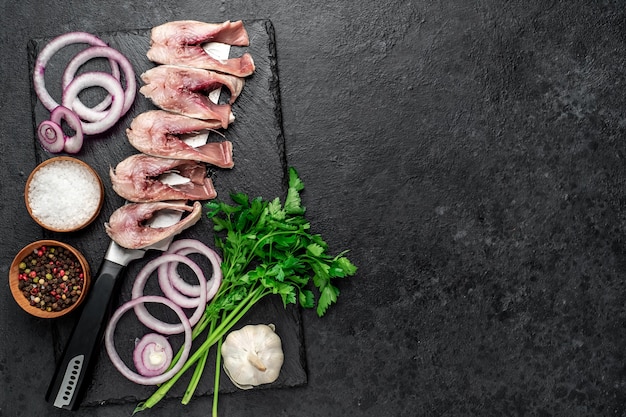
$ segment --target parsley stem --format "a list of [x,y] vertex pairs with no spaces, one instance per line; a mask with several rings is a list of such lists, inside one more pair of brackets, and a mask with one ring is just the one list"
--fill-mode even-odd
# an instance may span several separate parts
[[198,385],[206,364],[208,357],[209,349],[207,349],[200,357],[196,365],[195,369],[181,402],[184,405],[188,404],[194,394],[196,389]]
[[[213,327],[214,325],[213,321],[208,320],[208,315],[205,313],[194,327],[192,330],[192,340],[195,340],[203,331],[210,322]],[[172,360],[172,362],[169,368],[173,367],[181,357],[183,350],[182,346],[176,354]]]
[[[185,405],[188,404],[195,392],[199,383],[208,359],[209,349],[207,349],[204,354],[200,358],[197,364],[191,379],[183,397],[181,403]],[[215,326],[215,320],[212,320],[210,328],[207,337],[211,334]]]
[[214,385],[213,399],[212,408],[212,417],[218,417],[218,406],[219,390],[219,386],[221,371],[221,349],[223,341],[223,338],[220,338],[217,345],[216,362],[215,368]]
[[238,320],[242,318],[249,309],[265,295],[269,294],[269,291],[264,293],[265,287],[259,286],[249,293],[247,297],[238,304],[226,317],[222,319],[219,326],[214,330],[213,334],[220,334],[220,338],[222,336],[236,324]]

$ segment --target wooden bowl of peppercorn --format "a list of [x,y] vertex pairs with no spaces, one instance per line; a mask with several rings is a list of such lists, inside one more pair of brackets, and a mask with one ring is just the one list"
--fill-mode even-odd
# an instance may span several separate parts
[[10,288],[14,299],[23,310],[34,316],[42,318],[56,318],[68,314],[79,306],[84,299],[90,284],[90,269],[87,261],[77,249],[65,243],[54,240],[40,240],[31,243],[23,248],[15,257],[10,267],[9,276]]

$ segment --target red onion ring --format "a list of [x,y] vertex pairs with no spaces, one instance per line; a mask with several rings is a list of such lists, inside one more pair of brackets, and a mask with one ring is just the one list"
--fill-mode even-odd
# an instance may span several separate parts
[[[194,253],[199,253],[206,257],[211,263],[213,271],[212,275],[207,284],[207,302],[213,298],[219,289],[222,280],[221,259],[218,253],[203,243],[195,239],[181,239],[172,243],[166,253],[175,253],[181,255],[188,255]],[[198,297],[202,291],[199,285],[192,285],[183,280],[177,272],[177,263],[172,262],[159,267],[159,279],[168,279],[171,283],[172,287],[179,291],[180,293],[189,297]],[[183,297],[178,294],[173,293],[167,296],[172,299],[180,305],[184,307],[188,298]]]
[[63,93],[63,106],[70,108],[77,98],[79,92],[88,87],[98,86],[107,90],[112,95],[112,103],[105,117],[95,122],[83,122],[83,133],[89,135],[102,133],[112,127],[121,117],[124,103],[124,92],[121,85],[112,75],[102,72],[86,72],[76,77],[68,84]]
[[[196,303],[191,307],[196,307],[194,314],[188,320],[192,326],[198,322],[202,315],[206,306],[206,280],[202,271],[198,265],[190,259],[181,255],[168,253],[165,253],[150,261],[140,270],[135,279],[131,294],[133,299],[142,297],[144,288],[148,278],[160,265],[174,262],[178,263],[181,262],[190,267],[197,277],[204,290],[196,300]],[[156,330],[155,327],[158,327],[160,333],[165,334],[176,334],[183,331],[181,324],[176,324],[166,323],[158,319],[148,312],[144,305],[139,304],[135,309],[135,313],[140,321],[145,325]],[[165,288],[161,288],[166,296],[169,289],[165,284]]]
[[64,134],[60,125],[50,120],[45,120],[39,124],[37,131],[39,141],[44,149],[52,153],[58,153],[62,151],[65,143]]
[[[163,335],[156,333],[148,333],[141,338],[136,344],[133,354],[133,360],[138,373],[144,376],[154,376],[159,375],[166,371],[170,365],[173,357],[173,351],[170,343]],[[157,363],[153,363],[151,359],[157,354],[161,360]]]
[[[62,82],[63,89],[65,89],[73,79],[76,73],[81,66],[88,61],[95,58],[108,58],[116,62],[123,69],[126,85],[126,89],[124,95],[124,103],[121,114],[125,114],[130,108],[134,101],[136,93],[136,81],[134,71],[131,64],[125,56],[115,49],[107,46],[92,46],[76,54],[64,71]],[[77,96],[72,104],[72,108],[76,114],[85,120],[92,122],[99,120],[106,116],[105,110],[111,102],[112,97],[109,93],[105,99],[96,106],[92,108],[85,106]],[[113,77],[120,81],[120,73],[116,66],[117,71],[112,73]]]
[[77,153],[82,148],[83,142],[83,133],[81,120],[79,118],[75,113],[66,107],[62,106],[58,106],[52,110],[50,117],[50,121],[60,126],[61,126],[62,120],[65,120],[69,127],[75,131],[74,135],[70,137],[64,135],[64,150],[68,153]]
[[[183,308],[196,308],[194,314],[190,317],[190,321],[194,324],[199,320],[204,310],[204,308],[208,300],[206,296],[202,297],[199,296],[194,298],[186,297],[183,296],[178,293],[171,282],[170,277],[165,274],[159,273],[158,276],[159,285],[165,296],[170,299]],[[198,294],[206,294],[207,282],[203,274],[202,278],[198,277],[199,281],[199,286],[200,284],[205,291]],[[172,261],[161,265],[158,268],[168,265],[178,265],[179,261]],[[181,254],[175,254],[182,256]]]
[[[105,42],[96,36],[85,32],[70,32],[65,34],[58,36],[50,41],[39,53],[36,60],[33,73],[33,81],[35,93],[45,108],[51,111],[59,105],[51,96],[47,90],[44,77],[46,66],[53,55],[61,49],[66,46],[77,43],[84,43],[95,46],[108,46]],[[117,66],[116,60],[109,60],[112,68]]]
[[[85,55],[85,49],[73,57],[66,67],[62,79],[62,87],[64,90],[75,76],[80,67],[91,58]],[[110,106],[112,98],[110,94],[109,94],[104,97],[102,101],[89,110],[95,112],[102,112]],[[118,63],[115,59],[110,58],[109,61],[114,63],[117,65],[111,65],[111,75],[119,81],[121,78],[121,74]],[[82,109],[79,109],[78,115],[90,121],[94,121],[99,118],[90,119],[82,115]],[[107,46],[92,46],[86,49],[88,50],[94,48],[110,48]],[[76,112],[76,104],[72,107]],[[100,118],[104,116],[103,114],[99,114]],[[82,102],[78,105],[81,106]]]
[[[168,380],[181,369],[188,357],[192,343],[192,330],[189,322],[182,309],[172,301],[164,297],[158,296],[144,296],[130,300],[123,304],[115,311],[110,320],[105,332],[105,347],[112,363],[119,372],[131,381],[143,385],[155,385],[160,384]],[[184,329],[185,339],[183,349],[181,356],[174,366],[168,371],[156,376],[143,376],[131,370],[123,361],[120,357],[115,348],[114,339],[114,333],[118,322],[124,313],[130,309],[150,302],[164,304],[173,310],[178,316]],[[160,329],[152,329],[156,331],[160,331]]]

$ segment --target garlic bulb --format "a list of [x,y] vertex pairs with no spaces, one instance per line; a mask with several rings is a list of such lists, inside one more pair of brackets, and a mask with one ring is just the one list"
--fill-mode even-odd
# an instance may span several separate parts
[[235,386],[243,389],[249,389],[259,385],[273,382],[278,378],[284,359],[280,337],[275,332],[274,324],[265,325],[260,323],[259,325],[248,325],[238,330],[232,332],[227,336],[222,345],[221,352],[224,363],[224,370]]

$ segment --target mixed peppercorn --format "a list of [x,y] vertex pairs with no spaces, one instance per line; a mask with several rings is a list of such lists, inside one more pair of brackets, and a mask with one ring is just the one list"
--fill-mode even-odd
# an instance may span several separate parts
[[36,249],[19,264],[19,288],[22,293],[29,301],[31,305],[45,311],[60,311],[72,305],[80,298],[84,285],[84,273],[78,259],[69,250],[56,246],[42,246]]

